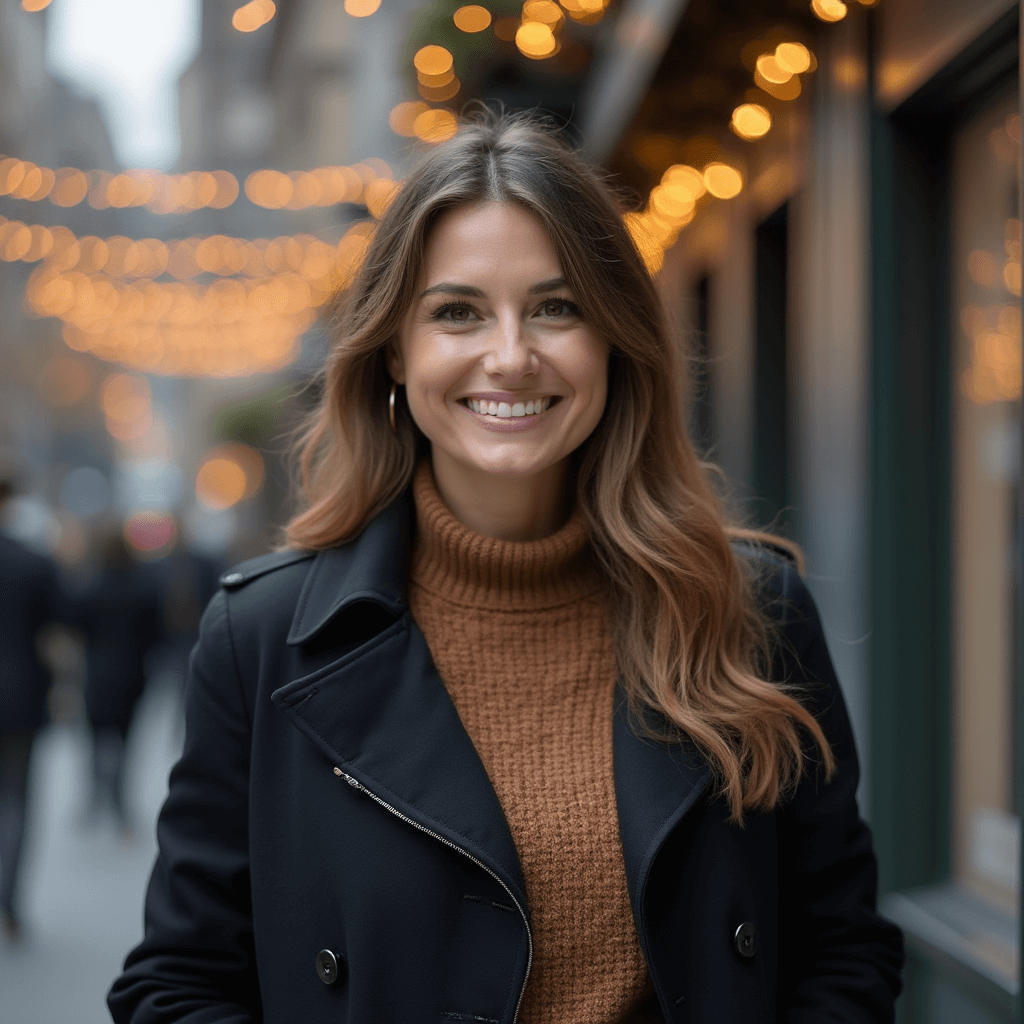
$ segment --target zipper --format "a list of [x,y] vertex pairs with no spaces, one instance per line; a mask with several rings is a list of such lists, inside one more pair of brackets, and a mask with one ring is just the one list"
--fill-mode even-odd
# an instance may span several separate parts
[[467,858],[483,870],[502,886],[520,914],[527,932],[528,944],[528,957],[526,971],[513,1018],[513,1024],[518,1020],[519,1012],[532,967],[533,953],[533,943],[532,934],[527,916],[519,900],[506,883],[488,866],[468,851],[412,819],[385,801],[353,777],[345,773],[339,767],[334,767],[334,773],[344,779],[349,785],[365,794],[394,816]]

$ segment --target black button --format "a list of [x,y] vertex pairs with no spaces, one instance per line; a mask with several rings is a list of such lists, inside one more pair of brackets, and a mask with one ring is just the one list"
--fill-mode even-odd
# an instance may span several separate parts
[[316,955],[315,964],[317,973],[323,983],[329,985],[334,984],[338,977],[339,973],[338,962],[334,953],[328,949],[323,949]]
[[757,950],[756,929],[755,925],[750,922],[743,922],[736,930],[734,937],[735,948],[740,955],[748,959],[754,957]]

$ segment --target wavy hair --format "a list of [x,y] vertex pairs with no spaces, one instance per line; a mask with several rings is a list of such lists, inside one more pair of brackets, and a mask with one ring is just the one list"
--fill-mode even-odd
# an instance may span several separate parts
[[730,541],[767,539],[730,523],[684,428],[684,363],[668,334],[659,297],[626,228],[615,192],[547,125],[530,116],[483,112],[423,156],[380,219],[358,275],[329,315],[334,342],[324,368],[322,397],[301,436],[298,450],[304,506],[285,528],[289,545],[316,550],[348,541],[406,489],[427,443],[400,402],[396,432],[389,427],[386,352],[414,298],[430,227],[448,209],[485,201],[518,204],[535,214],[545,225],[582,314],[610,347],[608,399],[600,424],[574,455],[576,495],[612,596],[618,669],[634,715],[643,723],[652,708],[675,734],[683,733],[703,751],[736,823],[749,811],[770,810],[791,793],[811,761],[834,770],[834,756],[818,723],[789,683],[769,678],[777,634],[759,600],[754,560],[737,558]]

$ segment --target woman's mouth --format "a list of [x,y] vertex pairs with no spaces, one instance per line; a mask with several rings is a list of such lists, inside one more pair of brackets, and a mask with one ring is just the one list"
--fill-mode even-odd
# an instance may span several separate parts
[[461,403],[476,413],[501,419],[519,418],[536,415],[547,410],[550,406],[560,396],[548,396],[525,402],[517,402],[513,403],[482,400],[471,398],[462,399]]

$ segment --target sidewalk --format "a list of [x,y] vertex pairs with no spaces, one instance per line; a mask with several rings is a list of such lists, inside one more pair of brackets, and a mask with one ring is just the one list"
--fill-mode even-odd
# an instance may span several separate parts
[[130,739],[128,803],[134,813],[137,831],[133,844],[121,842],[110,819],[104,817],[95,826],[82,826],[81,817],[86,800],[89,745],[83,729],[57,726],[41,734],[35,750],[30,828],[25,855],[22,906],[26,937],[17,947],[0,944],[0,1024],[110,1024],[104,996],[126,953],[141,937],[143,895],[155,853],[155,819],[164,796],[168,771],[177,756],[179,744],[174,690],[168,684],[150,688],[139,707],[136,727]]

